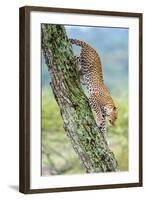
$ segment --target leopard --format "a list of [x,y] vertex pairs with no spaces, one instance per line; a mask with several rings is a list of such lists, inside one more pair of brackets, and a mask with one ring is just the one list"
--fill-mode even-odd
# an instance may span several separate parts
[[95,113],[95,119],[98,127],[101,133],[105,135],[107,132],[107,121],[110,126],[114,126],[118,116],[118,110],[109,91],[104,82],[102,69],[102,65],[100,57],[96,50],[90,46],[90,45],[85,42],[81,40],[69,38],[71,45],[76,45],[80,47],[81,48],[79,57],[75,57],[75,61],[77,62],[80,67],[79,71],[81,83],[86,87],[89,93],[89,97],[88,98],[90,107]]

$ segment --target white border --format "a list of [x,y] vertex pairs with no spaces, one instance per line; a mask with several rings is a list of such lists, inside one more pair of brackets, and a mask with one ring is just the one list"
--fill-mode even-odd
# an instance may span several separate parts
[[[139,93],[139,87],[138,89],[139,81],[139,23],[138,18],[107,16],[88,15],[55,13],[39,12],[35,11],[31,12],[30,39],[31,43],[30,45],[31,59],[30,64],[31,78],[30,76],[31,84],[31,89],[30,93],[31,97],[31,112],[30,120],[31,118],[30,141],[30,151],[31,155],[30,162],[30,189],[56,188],[61,187],[83,186],[92,185],[120,184],[123,183],[135,183],[139,181],[139,165],[138,167],[139,159],[139,126],[138,122],[139,116],[139,99],[138,101]],[[41,168],[41,162],[40,164],[41,156],[41,112],[41,100],[40,102],[41,93],[40,89],[41,81],[40,77],[41,71],[40,65],[41,61],[40,52],[41,46],[41,42],[40,27],[41,23],[68,24],[80,25],[120,27],[124,27],[129,28],[129,172],[124,172],[91,174],[77,175],[64,175],[44,177],[40,176]]]

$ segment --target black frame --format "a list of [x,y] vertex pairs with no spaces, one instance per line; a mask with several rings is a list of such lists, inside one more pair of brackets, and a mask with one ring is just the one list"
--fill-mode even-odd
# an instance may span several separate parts
[[[20,48],[19,52],[20,58],[20,70],[19,81],[20,85],[19,90],[20,109],[19,132],[20,139],[19,140],[19,164],[20,168],[19,179],[19,191],[26,194],[38,193],[53,192],[69,191],[90,190],[112,188],[135,187],[142,186],[143,182],[142,180],[143,174],[142,165],[143,167],[142,160],[142,21],[143,17],[142,13],[117,12],[109,11],[82,10],[78,9],[53,8],[51,7],[42,7],[26,6],[20,8],[19,13],[20,25],[19,23],[20,33]],[[70,187],[60,188],[54,188],[34,189],[30,189],[30,11],[51,12],[71,13],[78,14],[98,15],[115,16],[135,17],[139,18],[139,183],[114,184],[107,185],[87,186]]]

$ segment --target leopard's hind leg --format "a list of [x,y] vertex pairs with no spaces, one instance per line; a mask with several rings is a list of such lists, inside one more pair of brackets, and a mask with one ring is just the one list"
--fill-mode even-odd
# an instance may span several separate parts
[[80,56],[74,56],[74,60],[76,65],[81,65],[81,60]]
[[85,74],[82,69],[81,62],[81,57],[79,56],[74,56],[74,58],[75,62],[78,67],[78,69],[80,81],[82,85],[86,85],[85,81],[84,80]]

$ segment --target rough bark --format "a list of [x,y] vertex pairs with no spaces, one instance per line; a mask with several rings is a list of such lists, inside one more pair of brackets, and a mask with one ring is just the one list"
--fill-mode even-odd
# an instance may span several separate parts
[[71,142],[74,149],[78,155],[81,162],[84,167],[88,173],[102,172],[117,171],[118,165],[114,155],[109,148],[105,138],[103,136],[99,131],[93,116],[91,109],[89,105],[88,100],[84,93],[80,83],[76,64],[74,61],[74,57],[72,47],[68,40],[64,27],[59,25],[54,25],[42,24],[41,28],[42,38],[42,48],[45,59],[51,78],[51,86],[56,100],[60,109],[60,112],[64,122],[64,128]]

